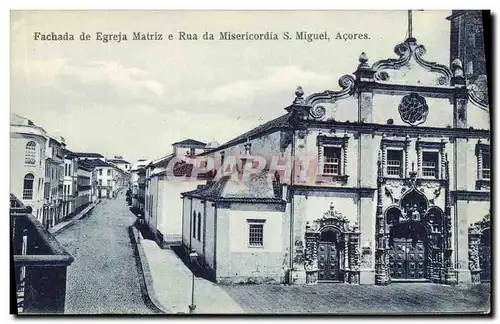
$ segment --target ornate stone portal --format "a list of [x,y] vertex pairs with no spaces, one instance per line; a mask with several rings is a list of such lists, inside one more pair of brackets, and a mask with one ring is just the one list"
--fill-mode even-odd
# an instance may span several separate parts
[[[484,219],[470,226],[468,231],[469,239],[469,268],[471,272],[471,279],[472,283],[479,283],[483,280],[491,280],[490,276],[491,274],[491,241],[489,236],[490,234],[490,217],[489,214],[484,217]],[[488,242],[481,242],[486,241]]]
[[[417,186],[417,172],[413,171],[409,172],[411,178],[400,180],[408,183],[408,188],[398,200],[384,210],[382,202],[383,187],[387,187],[387,180],[383,177],[381,157],[378,163],[378,197],[376,230],[375,283],[379,285],[388,285],[391,281],[389,253],[393,243],[393,233],[404,231],[412,241],[412,245],[416,247],[417,241],[423,242],[426,260],[425,261],[424,278],[429,279],[433,282],[450,284],[455,283],[455,278],[453,266],[451,259],[451,228],[450,197],[448,181],[444,184],[446,193],[445,202],[445,211],[429,201],[425,195]],[[446,158],[445,170],[446,169],[445,181],[449,179],[448,162]]]
[[304,265],[306,273],[306,283],[311,284],[317,283],[319,270],[318,263],[318,250],[321,234],[327,231],[333,231],[336,233],[337,243],[340,248],[338,262],[340,262],[339,267],[339,271],[342,282],[354,284],[359,283],[360,254],[359,245],[360,232],[357,223],[351,226],[348,220],[339,212],[334,207],[332,202],[329,210],[324,213],[323,217],[316,220],[311,223],[307,222],[305,236],[305,261]]

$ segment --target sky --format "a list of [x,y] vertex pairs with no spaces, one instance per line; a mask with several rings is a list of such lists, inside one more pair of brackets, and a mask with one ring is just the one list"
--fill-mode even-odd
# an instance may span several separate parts
[[[94,11],[11,11],[11,112],[28,118],[51,134],[64,136],[69,150],[101,153],[108,157],[119,155],[133,163],[139,158],[154,159],[171,153],[171,143],[189,138],[205,142],[217,140],[221,144],[269,120],[285,113],[284,108],[292,103],[296,86],[302,86],[306,95],[326,90],[339,90],[338,79],[345,74],[350,74],[356,69],[360,52],[366,52],[370,64],[380,59],[395,58],[394,46],[404,41],[408,30],[407,11]],[[449,11],[413,11],[413,36],[427,49],[426,60],[449,65]],[[213,33],[216,39],[222,31],[259,33],[272,32],[280,35],[287,30],[293,37],[297,31],[329,34],[330,41],[281,40],[273,41],[205,41],[200,38],[205,31]],[[47,33],[72,33],[76,41],[34,41],[34,32]],[[97,32],[127,34],[128,41],[104,43],[95,39]],[[155,32],[163,34],[163,41],[131,41],[133,32]],[[367,33],[370,39],[343,41],[334,38],[339,33]],[[179,31],[197,34],[199,40],[177,40]],[[93,38],[85,42],[78,39],[83,31]],[[174,40],[164,40],[172,32]]]

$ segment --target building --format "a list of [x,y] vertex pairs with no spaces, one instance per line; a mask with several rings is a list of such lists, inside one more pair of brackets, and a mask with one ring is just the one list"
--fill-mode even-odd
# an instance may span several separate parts
[[79,212],[93,202],[92,195],[92,175],[95,167],[90,164],[83,161],[78,162],[77,172],[76,187],[77,196],[75,200],[75,212]]
[[76,185],[77,177],[77,169],[78,161],[71,151],[67,149],[63,149],[64,161],[63,189],[62,210],[62,219],[71,216],[75,210],[75,206],[74,201],[77,195],[77,189]]
[[130,172],[131,166],[130,162],[124,160],[122,156],[114,156],[114,158],[112,159],[108,159],[108,163],[109,162],[115,165],[123,171],[126,172]]
[[45,150],[45,179],[44,196],[45,200],[44,207],[44,215],[43,217],[46,221],[46,226],[51,227],[60,222],[62,216],[63,184],[64,180],[63,176],[64,172],[64,157],[63,150],[66,144],[64,138],[57,136],[48,135],[48,139]]
[[[196,155],[203,152],[208,148],[214,148],[217,144],[213,142],[206,144],[202,142],[190,139],[189,139],[172,144],[172,153],[156,160],[154,160],[145,166],[145,206],[144,211],[145,221],[151,232],[156,238],[157,242],[161,244],[165,243],[171,245],[180,245],[182,234],[182,206],[181,193],[195,189],[199,185],[205,183],[206,179],[206,175],[201,175],[195,178],[190,178],[192,166],[189,162],[195,159]],[[180,179],[181,174],[185,179]]]
[[487,232],[482,224],[489,222],[490,204],[490,130],[489,109],[472,98],[475,90],[467,86],[462,61],[453,57],[451,66],[426,61],[424,47],[412,36],[395,47],[396,58],[382,59],[369,64],[368,55],[361,53],[356,71],[339,79],[340,90],[330,90],[305,96],[302,88],[298,87],[292,104],[285,108],[286,113],[216,148],[199,154],[221,165],[214,180],[195,190],[183,193],[183,245],[187,251],[195,249],[215,281],[223,283],[266,282],[299,284],[336,281],[354,284],[385,285],[395,282],[430,282],[446,284],[478,282],[489,270],[490,254],[477,252],[487,240],[480,237]]
[[144,168],[151,161],[143,159],[139,159],[135,165],[131,168],[130,181],[130,188],[132,195],[132,207],[133,212],[137,215],[139,214],[144,215],[145,191],[144,193],[145,185],[145,178],[146,174]]
[[43,216],[44,204],[45,162],[45,150],[48,140],[47,132],[41,127],[36,125],[29,119],[11,113],[10,128],[10,187],[11,193],[18,197],[21,201],[41,223],[45,223]]
[[[79,161],[83,161],[84,165],[94,168],[94,172],[96,173],[97,189],[96,195],[97,199],[106,198],[114,198],[116,195],[119,188],[116,182],[116,175],[119,169],[114,165],[104,161],[105,160],[97,157],[92,159],[88,158]],[[90,185],[92,186],[92,182]]]

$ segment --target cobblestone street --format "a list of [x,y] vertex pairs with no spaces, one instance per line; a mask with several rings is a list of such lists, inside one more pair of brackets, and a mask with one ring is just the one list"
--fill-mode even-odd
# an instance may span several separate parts
[[399,283],[388,286],[364,286],[341,284],[320,284],[312,286],[256,285],[246,285],[220,286],[248,313],[325,313],[348,314],[390,314],[413,313],[484,313],[490,309],[490,285],[486,284],[466,286],[457,286],[453,287],[435,284],[411,283],[405,284]]
[[59,242],[73,255],[75,260],[68,269],[67,278],[66,308],[65,313],[70,314],[101,314],[105,313],[124,314],[150,314],[154,312],[146,306],[142,298],[138,273],[127,229],[135,220],[135,216],[129,211],[122,192],[116,200],[103,199],[88,216],[76,222],[56,236]]

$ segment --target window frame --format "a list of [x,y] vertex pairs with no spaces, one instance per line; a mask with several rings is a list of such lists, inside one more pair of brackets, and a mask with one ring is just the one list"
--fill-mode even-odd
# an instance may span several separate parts
[[192,216],[191,214],[192,220],[192,229],[191,227],[192,235],[191,235],[195,240],[196,238],[196,217],[197,219],[196,211],[193,211]]
[[36,165],[37,158],[37,144],[35,141],[31,140],[32,141],[27,142],[25,146],[25,164],[30,165]]
[[[349,136],[345,133],[344,136],[333,136],[319,135],[317,136],[318,158],[318,163],[317,174],[320,178],[328,180],[339,181],[347,182],[349,176],[347,173],[347,160],[348,146]],[[338,162],[339,171],[338,175],[324,172],[325,164],[330,162],[325,162],[325,148],[329,148],[331,147],[340,149],[339,164]]]
[[[487,189],[488,191],[490,187],[491,177],[491,149],[490,144],[483,143],[481,140],[478,140],[476,147],[477,168],[476,183],[476,190]],[[484,167],[485,156],[483,156],[487,154],[488,155],[489,167],[488,169]],[[484,171],[489,171],[489,178],[484,177]]]
[[[441,163],[440,158],[440,154],[439,150],[434,150],[426,149],[422,151],[422,167],[421,165],[422,173],[422,178],[431,179],[440,179],[441,175],[441,168],[439,167]],[[433,167],[426,166],[424,156],[427,154],[431,153],[435,154],[437,159],[436,160],[436,165]],[[425,172],[429,170],[433,170],[434,171],[434,175],[426,175]]]
[[[246,233],[247,245],[250,248],[264,248],[265,246],[264,232],[265,228],[265,224],[266,220],[262,219],[247,219],[247,229]],[[253,239],[252,238],[252,228],[259,227],[261,228],[260,233],[260,238],[261,244],[252,244]]]
[[[404,157],[405,153],[403,148],[389,148],[386,150],[387,158],[387,162],[384,169],[385,175],[386,177],[397,178],[404,178],[405,170],[405,164]],[[398,161],[393,159],[389,159],[389,153],[392,152],[396,152],[400,153],[401,156],[399,160],[399,164],[398,166],[394,165],[392,165],[388,162],[393,161]],[[395,167],[399,168],[398,169],[398,174],[392,174],[389,172],[389,168],[394,168]],[[391,170],[392,173],[392,169]]]
[[[419,178],[428,179],[445,180],[445,149],[447,142],[443,139],[439,142],[433,142],[423,141],[418,139],[416,143],[417,159],[417,170]],[[423,155],[430,152],[437,153],[438,159],[436,169],[437,176],[424,176]]]
[[[382,173],[385,178],[398,179],[403,179],[408,177],[408,150],[410,143],[410,138],[398,139],[394,139],[382,138],[381,142],[382,150]],[[389,175],[387,167],[388,167],[388,155],[389,151],[401,151],[400,175]]]
[[[23,200],[33,200],[34,194],[34,186],[35,178],[34,174],[30,173],[27,173],[23,178],[23,194],[22,196]],[[31,181],[31,188],[26,188],[26,181]],[[26,193],[30,193],[29,195]]]

